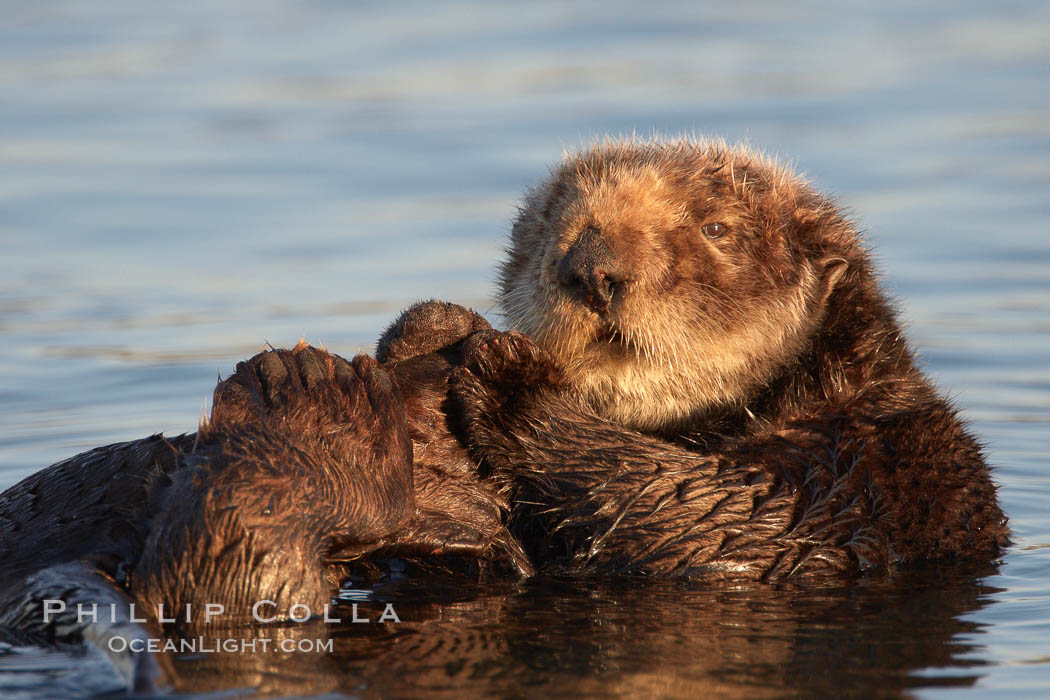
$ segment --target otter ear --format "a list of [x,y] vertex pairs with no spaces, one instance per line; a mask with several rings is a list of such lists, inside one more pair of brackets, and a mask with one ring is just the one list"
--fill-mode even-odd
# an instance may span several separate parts
[[838,282],[848,267],[848,263],[844,258],[836,257],[829,257],[820,260],[819,265],[821,284],[821,301],[824,302],[834,290]]

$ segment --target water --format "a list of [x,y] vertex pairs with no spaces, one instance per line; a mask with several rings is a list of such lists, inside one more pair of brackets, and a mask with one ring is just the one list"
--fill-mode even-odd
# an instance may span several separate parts
[[[763,589],[697,590],[683,586],[543,581],[446,593],[438,582],[422,591],[391,589],[405,623],[333,630],[334,652],[266,661],[247,655],[184,662],[198,689],[253,686],[279,693],[330,692],[376,695],[483,693],[600,696],[610,694],[1037,696],[1050,692],[1050,228],[1050,10],[1045,3],[737,3],[707,7],[661,2],[492,5],[464,2],[403,4],[308,2],[56,2],[3,4],[0,26],[0,488],[75,452],[107,442],[194,430],[218,375],[266,344],[293,345],[301,336],[345,355],[367,349],[398,310],[420,298],[440,297],[493,313],[493,272],[519,194],[568,148],[605,133],[695,132],[748,141],[786,156],[849,206],[865,229],[932,377],[953,395],[988,447],[1016,543],[991,569],[916,572],[906,581],[827,590]],[[93,660],[24,650],[0,654],[0,693],[95,692],[107,681]]]

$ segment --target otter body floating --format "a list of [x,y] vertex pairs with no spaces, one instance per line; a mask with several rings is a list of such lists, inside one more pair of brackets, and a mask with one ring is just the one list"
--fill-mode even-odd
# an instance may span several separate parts
[[[257,354],[217,387],[211,417],[195,435],[149,438],[92,450],[37,473],[0,494],[0,631],[26,641],[140,639],[158,635],[161,623],[192,630],[202,619],[173,612],[210,603],[231,612],[215,624],[249,624],[252,605],[267,600],[266,617],[294,619],[293,606],[322,611],[353,560],[397,556],[424,562],[459,560],[474,570],[695,577],[707,580],[825,579],[885,570],[917,560],[995,556],[1009,535],[979,444],[918,369],[853,223],[794,173],[747,150],[708,142],[610,143],[573,155],[526,196],[501,273],[502,310],[517,332],[499,333],[469,309],[434,301],[410,308],[382,335],[375,360],[362,356],[352,362],[306,346]],[[167,657],[130,652],[110,654],[140,691],[173,680]],[[124,611],[86,624],[76,616],[77,602]],[[133,603],[148,615],[145,623],[129,614]]]
[[708,141],[609,142],[570,156],[525,197],[500,274],[500,299],[507,321],[522,334],[475,333],[452,392],[465,416],[471,450],[512,497],[511,525],[538,564],[575,573],[623,573],[761,580],[848,575],[918,560],[993,556],[1006,542],[1008,532],[981,448],[949,404],[918,369],[895,313],[883,292],[857,229],[837,206],[788,169],[750,150]]

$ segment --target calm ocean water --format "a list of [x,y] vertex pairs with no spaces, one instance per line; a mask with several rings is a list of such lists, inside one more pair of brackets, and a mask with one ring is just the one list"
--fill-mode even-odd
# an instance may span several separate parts
[[[1,488],[57,460],[102,443],[195,429],[218,375],[265,346],[308,340],[345,355],[367,349],[400,309],[421,298],[447,298],[493,314],[493,271],[519,194],[567,149],[607,133],[697,133],[751,142],[788,158],[852,209],[866,232],[930,373],[956,400],[988,446],[1016,542],[999,563],[970,570],[916,571],[901,580],[814,591],[779,588],[700,590],[684,586],[538,581],[502,588],[390,583],[388,590],[346,596],[399,602],[403,625],[340,629],[333,654],[186,660],[184,668],[198,690],[249,687],[275,693],[340,692],[367,696],[420,694],[737,696],[840,695],[1036,697],[1050,695],[1050,6],[1042,2],[725,3],[595,2],[566,4],[254,2],[57,2],[0,4],[0,476]],[[94,660],[39,650],[0,650],[0,694],[46,695],[101,692],[113,681]]]

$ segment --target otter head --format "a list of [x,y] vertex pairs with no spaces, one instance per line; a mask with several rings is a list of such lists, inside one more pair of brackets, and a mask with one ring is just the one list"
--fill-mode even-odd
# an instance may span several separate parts
[[673,429],[708,412],[742,405],[801,352],[819,326],[827,299],[854,258],[862,257],[855,232],[832,205],[812,191],[798,176],[757,154],[717,143],[608,143],[566,158],[547,180],[528,193],[512,231],[509,253],[500,273],[502,310],[512,326],[532,337],[556,357],[576,391],[593,410],[614,421],[643,430]]

